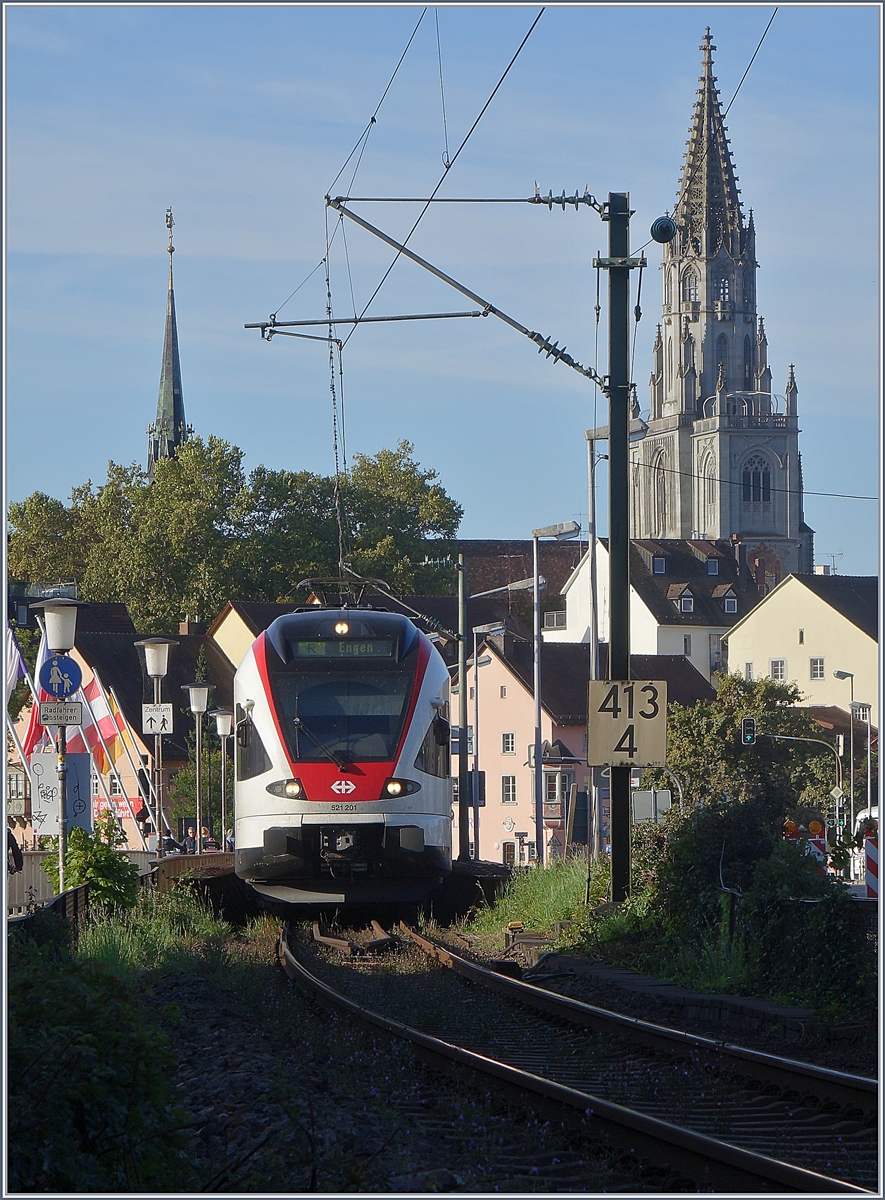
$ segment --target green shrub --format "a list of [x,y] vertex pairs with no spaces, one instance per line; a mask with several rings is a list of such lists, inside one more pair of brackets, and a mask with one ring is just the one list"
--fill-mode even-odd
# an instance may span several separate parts
[[554,862],[544,868],[514,872],[501,898],[492,908],[483,908],[472,918],[467,927],[470,932],[485,933],[498,932],[511,921],[518,920],[531,930],[546,931],[551,929],[555,921],[574,919],[582,914],[587,882],[588,863],[583,859],[568,859]]
[[[90,882],[90,899],[97,904],[130,908],[136,903],[138,888],[138,867],[116,848],[120,842],[120,832],[113,814],[108,813],[106,817],[97,819],[92,836],[80,827],[72,827],[68,836],[64,866],[65,887],[74,887]],[[57,891],[59,882],[58,861],[58,838],[52,838],[49,847],[53,852],[42,866]]]

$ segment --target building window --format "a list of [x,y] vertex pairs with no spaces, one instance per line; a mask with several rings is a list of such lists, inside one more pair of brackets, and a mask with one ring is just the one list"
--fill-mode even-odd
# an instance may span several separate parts
[[509,755],[515,754],[515,733],[511,732],[504,732],[502,735],[502,754]]
[[684,635],[683,642],[683,655],[690,658],[692,649],[691,635]]
[[779,681],[785,681],[787,677],[787,665],[785,659],[772,659],[770,662],[770,675],[772,679]]
[[709,649],[710,667],[711,673],[722,670],[722,658],[721,635],[715,634],[709,634]]
[[500,685],[500,698],[504,700],[507,696],[507,685]]
[[804,644],[804,629],[798,629],[798,642],[800,645]]
[[810,680],[821,680],[825,679],[825,660],[821,657],[814,657],[810,659]]
[[475,698],[475,687],[471,685],[469,688],[469,699],[472,700]]
[[515,865],[516,851],[516,846],[515,842],[507,841],[503,843],[503,864],[507,866],[511,866]]
[[24,799],[25,795],[25,785],[24,787],[25,776],[18,772],[10,772],[7,777],[7,796],[8,800],[17,800]]
[[738,605],[736,596],[727,596],[724,599],[724,611],[728,614],[736,614],[738,610]]
[[123,794],[120,785],[119,777],[115,774],[112,773],[109,778],[109,792],[111,796],[120,796]]
[[98,775],[93,773],[91,776],[91,795],[93,799],[98,798],[100,794],[100,787]]
[[755,456],[748,461],[743,468],[742,481],[743,502],[745,506],[760,503],[767,504],[771,503],[771,483],[770,468],[767,462],[759,456]]
[[680,597],[679,605],[681,613],[693,613],[694,609],[694,604],[693,597],[689,594],[685,594]]
[[752,682],[754,677],[754,664],[751,662],[746,662],[744,668],[744,677],[745,681]]
[[719,564],[718,559],[713,558],[709,558],[706,564],[708,576],[718,576],[719,572]]
[[717,275],[715,286],[715,300],[722,302],[728,302],[731,298],[731,281],[728,272],[722,272]]
[[550,611],[544,613],[544,628],[551,629],[562,629],[566,628],[566,610]]
[[502,804],[517,804],[517,777],[514,775],[503,775],[501,778],[501,800]]
[[699,297],[699,281],[698,276],[693,269],[689,268],[683,277],[683,299],[686,301],[697,301]]
[[661,556],[653,556],[652,563],[653,574],[658,575],[664,575],[666,572],[666,559]]

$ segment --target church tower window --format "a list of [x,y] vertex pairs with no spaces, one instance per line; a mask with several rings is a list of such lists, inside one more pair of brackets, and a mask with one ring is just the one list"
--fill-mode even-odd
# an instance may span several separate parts
[[726,302],[731,300],[731,280],[730,275],[726,270],[722,270],[717,273],[714,286],[714,299],[721,302]]
[[744,341],[743,370],[743,384],[744,390],[752,390],[752,351],[751,342],[749,336],[745,336]]
[[683,299],[686,301],[697,301],[699,298],[699,279],[697,274],[693,268],[689,268],[685,273],[683,277]]
[[670,270],[665,267],[664,278],[664,298],[667,311],[671,310],[672,304],[672,274]]
[[660,453],[656,459],[653,468],[656,537],[667,537],[667,483],[663,453]]
[[726,369],[727,376],[728,354],[728,340],[726,335],[722,334],[717,338],[716,345],[715,361],[717,369],[721,363]]
[[770,468],[767,462],[760,456],[755,456],[748,460],[743,469],[742,480],[743,503],[746,511],[751,505],[770,504],[771,498],[771,483]]

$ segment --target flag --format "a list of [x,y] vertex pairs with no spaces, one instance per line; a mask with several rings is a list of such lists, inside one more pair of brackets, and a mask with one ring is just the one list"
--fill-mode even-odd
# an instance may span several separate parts
[[[97,681],[93,678],[82,690],[83,698],[89,701],[89,707],[83,703],[83,724],[78,727],[69,727],[67,737],[67,752],[72,753],[92,753],[96,770],[102,774],[107,774],[111,767],[124,752],[122,740],[123,719],[116,707],[110,708],[102,693]],[[102,737],[107,750],[102,744]]]
[[26,670],[23,657],[11,626],[7,621],[5,645],[5,660],[6,702],[8,704],[13,691],[18,681],[26,676]]
[[23,742],[23,752],[29,761],[32,754],[38,751],[51,748],[51,740],[48,731],[41,725],[39,717],[39,701],[50,701],[55,699],[39,685],[39,674],[44,664],[50,656],[44,629],[42,633],[35,670],[35,683],[38,693],[38,700],[32,704],[27,730]]

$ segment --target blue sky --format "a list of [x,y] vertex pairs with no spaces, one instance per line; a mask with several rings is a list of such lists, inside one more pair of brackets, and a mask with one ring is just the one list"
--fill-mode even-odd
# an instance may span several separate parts
[[[15,501],[38,489],[65,500],[86,479],[103,482],[108,460],[145,462],[147,426],[155,413],[165,308],[165,209],[172,204],[176,223],[175,275],[185,407],[196,432],[223,437],[244,449],[246,465],[332,472],[328,363],[323,345],[279,337],[268,345],[242,326],[278,310],[281,319],[322,317],[326,302],[321,271],[283,308],[281,304],[324,255],[324,196],[364,128],[421,12],[420,6],[6,6],[7,497]],[[879,7],[842,4],[781,6],[727,119],[743,202],[756,212],[759,310],[766,323],[775,390],[783,391],[790,362],[796,365],[806,491],[875,495],[879,481]],[[528,196],[533,188],[631,192],[634,248],[646,242],[651,221],[673,204],[700,66],[699,40],[710,24],[720,91],[730,101],[773,10],[772,5],[617,5],[549,7],[439,194],[454,196]],[[463,536],[521,538],[533,527],[587,515],[585,428],[607,419],[591,385],[492,319],[361,327],[344,350],[348,451],[372,453],[405,437],[464,507]],[[411,243],[414,250],[586,363],[595,362],[593,255],[606,247],[607,229],[590,209],[437,206],[426,215]],[[363,195],[427,195],[441,175],[444,143],[434,9],[429,9],[377,118],[352,193]],[[538,11],[536,7],[478,5],[438,8],[449,146],[453,154]],[[815,558],[849,575],[877,572],[877,503],[806,496],[806,519],[817,530]],[[417,267],[399,262],[369,314],[462,310],[471,304]],[[660,312],[659,249],[649,246],[635,356],[640,402],[646,408],[654,328]],[[346,244],[358,312],[392,257],[373,237],[350,225]],[[339,234],[330,257],[335,314],[352,315],[351,287]],[[416,209],[374,204],[359,211],[394,237],[407,231]],[[597,362],[606,370],[604,313]],[[606,507],[604,470],[599,471],[599,509]]]

